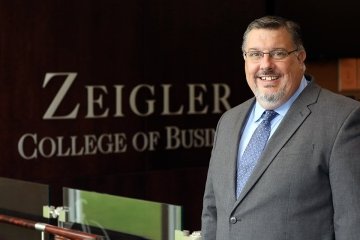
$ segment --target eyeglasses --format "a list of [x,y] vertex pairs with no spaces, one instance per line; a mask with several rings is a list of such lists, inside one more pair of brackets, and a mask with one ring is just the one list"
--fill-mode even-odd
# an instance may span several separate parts
[[296,50],[289,51],[289,52],[284,49],[278,49],[272,50],[268,52],[265,52],[257,50],[252,50],[243,53],[245,57],[246,57],[250,60],[256,62],[256,61],[260,61],[264,56],[265,54],[269,54],[269,58],[270,57],[275,60],[280,60],[284,59],[290,55],[290,54],[295,52],[298,51],[298,48],[294,49]]

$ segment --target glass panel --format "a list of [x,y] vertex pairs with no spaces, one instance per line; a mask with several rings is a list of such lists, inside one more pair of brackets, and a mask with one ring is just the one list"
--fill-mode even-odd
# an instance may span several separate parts
[[[26,219],[39,222],[44,222],[42,215],[42,210],[44,205],[49,205],[49,193],[48,186],[46,185],[28,182],[0,177],[0,190],[1,194],[0,203],[0,214]],[[0,223],[0,240],[15,240],[22,239],[35,240],[41,239],[41,232],[25,228],[4,223]]]
[[175,229],[182,229],[181,218],[182,208],[179,206],[155,202],[98,193],[78,190],[75,189],[63,188],[64,198],[64,206],[68,207],[68,221],[65,227],[79,228],[84,231],[95,233],[106,237],[106,239],[120,239],[117,237],[121,236],[121,239],[133,239],[174,240]]

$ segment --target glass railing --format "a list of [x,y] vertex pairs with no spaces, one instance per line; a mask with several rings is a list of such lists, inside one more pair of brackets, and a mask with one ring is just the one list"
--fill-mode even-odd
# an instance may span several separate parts
[[[48,185],[29,182],[5,178],[0,178],[0,190],[1,194],[0,203],[0,220],[9,219],[8,216],[13,217],[15,222],[19,219],[25,219],[32,223],[41,223],[49,226],[64,227],[73,230],[80,231],[85,233],[98,235],[107,240],[138,240],[142,239],[155,240],[175,240],[175,230],[182,229],[182,207],[175,205],[118,196],[69,188],[58,189],[57,191],[49,191],[52,189]],[[20,239],[35,240],[42,239],[49,240],[54,238],[49,234],[44,235],[44,231],[33,231],[35,230],[18,226],[22,224],[7,224],[11,221],[0,221],[0,240],[16,240]],[[62,206],[56,206],[50,201],[55,199],[57,203],[62,200]]]
[[[0,177],[0,190],[1,194],[0,201],[0,214],[21,218],[25,218],[30,220],[43,222],[48,220],[43,218],[42,217],[43,205],[49,205],[49,189],[47,185],[39,184]],[[42,235],[41,232],[28,229],[5,223],[0,223],[0,240],[15,240],[19,239],[36,240],[41,239]]]
[[68,221],[65,223],[66,227],[71,227],[101,235],[108,239],[140,239],[163,240],[171,240],[175,239],[174,234],[176,229],[182,229],[182,210],[181,206],[129,198],[68,188],[63,188],[64,197],[63,202],[68,210]]

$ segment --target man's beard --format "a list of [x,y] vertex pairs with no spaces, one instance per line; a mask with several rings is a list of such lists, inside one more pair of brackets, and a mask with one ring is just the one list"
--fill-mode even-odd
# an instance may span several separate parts
[[255,95],[258,101],[262,103],[267,106],[277,106],[280,101],[281,103],[281,101],[285,95],[285,88],[283,88],[278,91],[279,92],[273,93],[260,93],[257,88],[255,94]]

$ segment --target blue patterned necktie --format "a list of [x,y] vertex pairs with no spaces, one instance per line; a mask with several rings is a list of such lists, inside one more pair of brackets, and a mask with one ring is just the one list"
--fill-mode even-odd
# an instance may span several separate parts
[[240,160],[238,160],[237,167],[237,182],[236,195],[237,200],[243,188],[251,174],[262,152],[265,147],[271,131],[271,121],[279,114],[272,110],[266,110],[263,114],[263,120],[255,130]]

